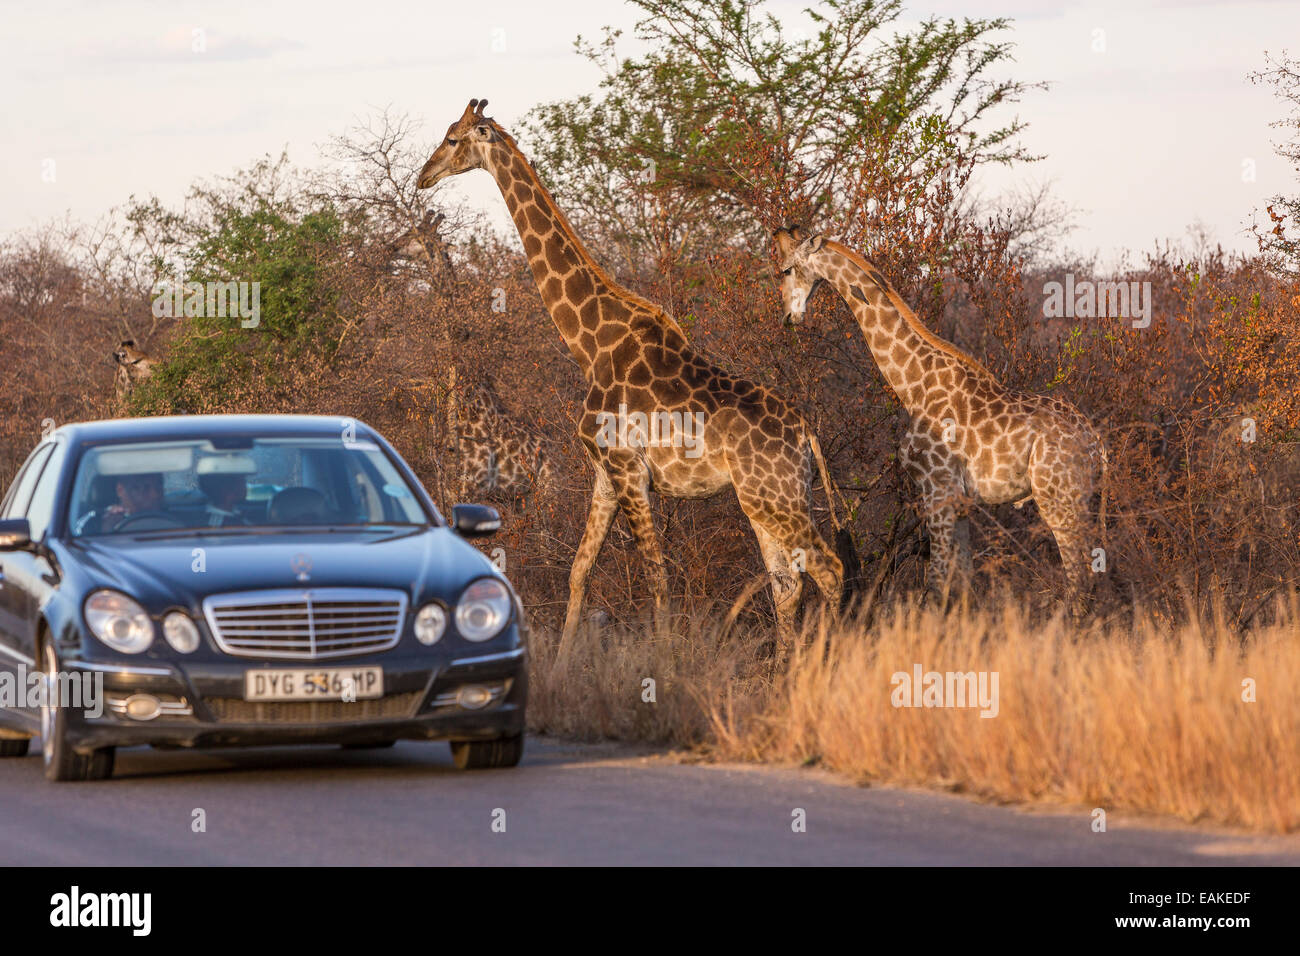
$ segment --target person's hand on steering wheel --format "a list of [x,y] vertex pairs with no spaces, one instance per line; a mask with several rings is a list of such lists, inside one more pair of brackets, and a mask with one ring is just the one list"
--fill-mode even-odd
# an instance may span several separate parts
[[[181,522],[163,510],[148,510],[133,513],[122,518],[110,529],[115,532],[125,530],[132,522],[141,519],[163,520],[167,526],[178,528],[184,526]],[[111,514],[111,508],[105,518]]]

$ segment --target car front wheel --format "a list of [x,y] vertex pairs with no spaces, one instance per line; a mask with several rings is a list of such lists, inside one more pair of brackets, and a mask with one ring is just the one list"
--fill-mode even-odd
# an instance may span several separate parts
[[42,655],[47,684],[41,708],[41,725],[42,753],[45,775],[50,781],[81,781],[107,779],[113,772],[115,750],[111,747],[97,749],[89,754],[77,754],[66,741],[66,726],[67,712],[57,699],[57,687],[58,661],[52,645],[46,644]]
[[522,733],[518,735],[483,741],[453,741],[450,745],[454,762],[458,769],[483,769],[513,767],[519,763],[522,757],[524,746],[524,737]]

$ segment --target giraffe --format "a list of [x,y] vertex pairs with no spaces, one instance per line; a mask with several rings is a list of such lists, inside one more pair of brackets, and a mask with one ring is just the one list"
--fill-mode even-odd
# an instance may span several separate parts
[[460,394],[452,370],[447,395],[447,432],[453,459],[457,462],[457,481],[453,493],[463,499],[471,491],[481,494],[502,493],[520,502],[534,492],[549,489],[552,477],[550,459],[541,439],[502,413],[486,388],[481,387],[466,395]]
[[1101,525],[1104,533],[1106,453],[1095,427],[1072,405],[1062,399],[1007,389],[979,362],[926,328],[875,266],[848,247],[819,235],[807,235],[797,225],[774,233],[782,266],[782,294],[786,324],[801,322],[809,298],[822,281],[831,284],[849,306],[884,377],[901,402],[910,420],[900,447],[899,462],[917,486],[932,543],[926,590],[945,602],[951,585],[968,583],[972,568],[966,508],[972,500],[992,504],[1012,502],[1019,508],[1032,497],[1057,543],[1075,616],[1082,613],[1090,579],[1092,549],[1098,545],[1090,505],[1094,490],[1101,485]]
[[446,243],[439,235],[440,228],[447,217],[445,213],[426,210],[420,222],[408,228],[386,244],[389,262],[395,264],[423,259],[430,272],[444,279],[455,280],[455,269]]
[[155,360],[152,356],[136,348],[135,340],[129,339],[120,342],[118,347],[112,353],[112,358],[117,367],[115,378],[115,390],[119,402],[129,396],[138,382],[148,378],[152,373]]
[[517,228],[539,291],[556,327],[586,379],[587,390],[577,431],[596,475],[586,526],[570,571],[570,591],[557,659],[565,660],[578,628],[587,580],[617,511],[624,514],[650,575],[656,630],[664,632],[668,587],[664,559],[654,527],[649,496],[650,490],[680,498],[708,498],[732,486],[755,534],[770,578],[779,625],[784,635],[791,635],[806,570],[828,604],[839,605],[843,578],[842,562],[820,535],[811,516],[812,461],[815,457],[829,498],[830,485],[814,434],[798,413],[768,389],[725,373],[692,347],[677,322],[660,307],[616,283],[592,258],[512,137],[483,112],[487,102],[474,99],[450,128],[419,174],[418,188],[428,188],[445,178],[482,168],[495,179]]

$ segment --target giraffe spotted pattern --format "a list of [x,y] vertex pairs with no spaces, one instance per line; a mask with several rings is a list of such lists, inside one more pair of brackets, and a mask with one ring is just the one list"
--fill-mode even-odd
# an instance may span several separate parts
[[551,462],[541,439],[502,413],[486,390],[480,388],[467,395],[458,394],[454,389],[449,392],[447,409],[448,429],[457,470],[457,479],[452,490],[459,500],[466,500],[472,495],[503,495],[520,501],[550,488],[552,477]]

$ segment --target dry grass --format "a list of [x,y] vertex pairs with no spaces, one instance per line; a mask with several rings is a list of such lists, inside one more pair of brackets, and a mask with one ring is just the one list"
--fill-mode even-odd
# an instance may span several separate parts
[[[945,614],[902,603],[869,628],[853,622],[813,626],[784,663],[762,656],[755,633],[718,634],[717,615],[689,615],[672,639],[656,640],[627,631],[588,632],[564,672],[554,666],[554,637],[541,634],[535,644],[531,724],[545,732],[673,743],[710,758],[784,764],[819,764],[859,781],[944,788],[996,801],[1041,802],[1167,814],[1182,818],[1282,832],[1300,829],[1300,603],[1280,608],[1273,621],[1239,637],[1215,621],[1161,626],[1148,617],[1076,630],[1058,617],[1038,622],[1012,601],[995,610],[958,610]],[[998,672],[998,716],[983,719],[976,708],[895,708],[891,677],[917,664],[927,671]],[[644,678],[656,680],[656,703],[641,702]],[[1243,680],[1255,681],[1255,703],[1243,701]]]

